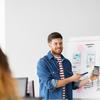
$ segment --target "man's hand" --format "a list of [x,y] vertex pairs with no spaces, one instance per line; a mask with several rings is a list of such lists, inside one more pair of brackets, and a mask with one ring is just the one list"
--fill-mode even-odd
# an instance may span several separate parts
[[93,73],[90,77],[91,81],[93,81],[97,79],[99,75],[93,75]]
[[77,74],[75,74],[72,76],[71,77],[73,81],[77,81],[81,78],[81,74],[75,73]]

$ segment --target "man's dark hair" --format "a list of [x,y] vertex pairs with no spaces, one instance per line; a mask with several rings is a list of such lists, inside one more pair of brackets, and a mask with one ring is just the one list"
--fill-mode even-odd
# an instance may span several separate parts
[[52,39],[60,38],[63,39],[62,35],[58,32],[54,32],[50,34],[49,33],[48,39],[48,43],[52,41]]

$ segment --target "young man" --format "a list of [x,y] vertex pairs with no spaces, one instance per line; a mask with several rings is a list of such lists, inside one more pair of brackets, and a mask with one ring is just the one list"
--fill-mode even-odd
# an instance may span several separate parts
[[[63,49],[63,38],[61,34],[57,32],[52,32],[54,33],[49,34],[48,39],[48,44],[50,48],[50,50],[47,55],[46,54],[43,58],[42,57],[39,61],[37,65],[37,74],[39,78],[40,90],[40,96],[44,98],[44,100],[73,100],[72,91],[74,89],[76,89],[84,85],[89,82],[90,82],[90,78],[80,81],[78,80],[82,77],[81,76],[80,74],[75,74],[73,75],[71,62],[67,59],[61,54]],[[91,76],[91,79],[95,79],[95,77]]]

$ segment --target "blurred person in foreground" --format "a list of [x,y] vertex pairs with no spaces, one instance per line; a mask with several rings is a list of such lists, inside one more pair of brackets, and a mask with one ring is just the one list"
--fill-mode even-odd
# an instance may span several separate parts
[[73,89],[77,89],[92,81],[93,80],[94,80],[98,77],[92,75],[88,78],[83,80],[80,80],[81,76],[81,74],[79,73],[73,74],[72,70],[72,66],[70,61],[67,59],[61,54],[63,49],[63,38],[61,34],[57,32],[54,32],[48,35],[48,44],[50,48],[50,50],[47,55],[46,55],[39,60],[37,66],[37,74],[39,78],[40,90],[39,89],[40,93],[40,96],[44,98],[44,100],[73,100],[73,95],[72,91]]
[[0,49],[0,100],[20,100],[20,98],[18,94],[17,89],[16,83],[13,77],[12,76],[8,61],[6,54],[2,51],[1,46]]

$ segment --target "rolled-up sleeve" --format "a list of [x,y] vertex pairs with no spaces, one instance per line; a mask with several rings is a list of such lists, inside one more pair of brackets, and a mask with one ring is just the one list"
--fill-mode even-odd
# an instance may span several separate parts
[[57,84],[58,80],[53,79],[52,78],[51,83],[55,89],[57,86]]

